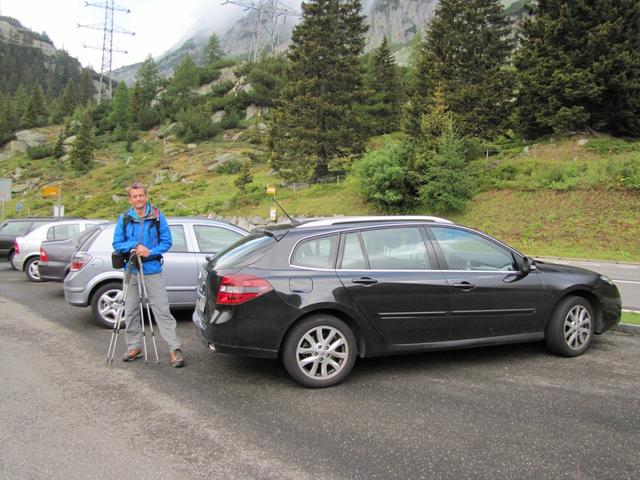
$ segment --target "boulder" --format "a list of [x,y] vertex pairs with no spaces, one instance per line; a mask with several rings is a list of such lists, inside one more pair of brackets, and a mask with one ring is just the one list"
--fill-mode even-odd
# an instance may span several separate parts
[[15,133],[16,139],[10,143],[10,147],[11,151],[15,151],[24,152],[30,147],[36,147],[44,145],[46,142],[47,138],[44,134],[31,130],[22,130]]

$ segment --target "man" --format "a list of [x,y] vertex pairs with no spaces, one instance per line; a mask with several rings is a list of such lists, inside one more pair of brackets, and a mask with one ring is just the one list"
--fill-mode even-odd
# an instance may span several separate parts
[[[182,367],[184,362],[180,341],[176,334],[176,321],[170,312],[166,290],[166,285],[162,272],[162,254],[168,251],[172,244],[171,232],[164,216],[148,202],[146,189],[141,183],[135,182],[128,188],[128,198],[131,208],[118,218],[114,234],[113,245],[114,251],[128,256],[134,252],[142,262],[144,281],[149,302],[161,335],[169,347],[171,364],[175,367]],[[139,306],[140,298],[138,287],[139,278],[136,261],[129,283],[125,305],[125,314],[127,350],[122,361],[129,362],[141,357],[142,329]]]

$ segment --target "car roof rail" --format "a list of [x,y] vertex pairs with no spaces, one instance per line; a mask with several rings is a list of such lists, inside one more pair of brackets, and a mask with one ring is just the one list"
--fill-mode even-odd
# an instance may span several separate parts
[[335,217],[307,222],[301,224],[296,228],[308,228],[335,225],[351,223],[382,222],[415,221],[422,222],[426,221],[429,222],[449,224],[453,224],[453,222],[444,218],[432,216],[410,215],[397,215],[393,216],[353,216]]

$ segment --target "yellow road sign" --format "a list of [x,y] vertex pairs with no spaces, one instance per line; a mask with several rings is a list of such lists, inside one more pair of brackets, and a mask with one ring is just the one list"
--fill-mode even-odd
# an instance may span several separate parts
[[46,198],[49,197],[56,197],[59,195],[60,191],[60,184],[56,184],[58,185],[54,185],[43,187],[42,190],[42,196]]

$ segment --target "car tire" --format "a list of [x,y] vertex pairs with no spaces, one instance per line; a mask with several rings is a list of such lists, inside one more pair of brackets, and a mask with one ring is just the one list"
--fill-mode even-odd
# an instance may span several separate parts
[[594,334],[595,320],[593,307],[585,298],[575,296],[571,296],[562,300],[555,308],[545,330],[545,342],[548,348],[555,354],[567,357],[574,357],[583,354],[591,344]]
[[26,262],[24,266],[24,270],[29,281],[34,282],[41,282],[42,280],[39,273],[38,268],[40,261],[39,257],[30,257]]
[[8,260],[10,265],[12,269],[17,271],[19,269],[15,266],[14,259],[15,256],[15,252],[16,251],[12,250],[9,255]]
[[335,385],[344,380],[353,367],[357,353],[356,339],[352,331],[345,322],[335,317],[323,314],[311,316],[302,320],[292,328],[284,343],[282,353],[282,361],[290,376],[297,382],[307,387],[316,388],[322,388]]
[[91,302],[91,307],[95,323],[104,328],[113,328],[117,318],[118,308],[122,294],[122,282],[109,282],[99,287],[93,294]]

